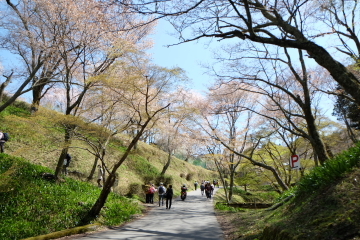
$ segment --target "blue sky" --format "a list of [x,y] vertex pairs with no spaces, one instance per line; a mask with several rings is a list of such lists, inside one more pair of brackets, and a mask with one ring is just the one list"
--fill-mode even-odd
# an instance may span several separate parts
[[179,67],[186,71],[187,75],[192,81],[191,88],[200,91],[206,90],[206,85],[212,82],[211,77],[203,73],[207,70],[200,66],[201,63],[208,63],[212,61],[212,52],[206,45],[206,41],[182,43],[184,44],[167,47],[169,45],[179,43],[176,37],[170,35],[172,28],[170,24],[161,20],[157,26],[155,34],[150,37],[154,40],[154,47],[149,51],[152,55],[155,64],[164,67]]

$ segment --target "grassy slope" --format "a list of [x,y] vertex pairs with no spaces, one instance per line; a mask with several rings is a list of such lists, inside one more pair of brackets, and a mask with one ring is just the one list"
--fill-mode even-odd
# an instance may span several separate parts
[[[18,239],[60,230],[77,226],[82,214],[90,208],[100,193],[100,189],[95,186],[95,179],[90,183],[76,181],[70,178],[65,178],[65,182],[58,186],[39,178],[40,172],[54,172],[63,142],[63,131],[53,124],[61,120],[62,116],[56,113],[44,110],[35,116],[30,116],[20,109],[11,107],[5,112],[1,113],[1,130],[10,133],[11,139],[6,144],[5,150],[6,154],[0,154],[0,164],[5,165],[10,161],[17,164],[10,164],[0,170],[0,194],[1,202],[0,207],[4,209],[1,222],[8,222],[0,225],[0,239]],[[129,201],[120,196],[127,195],[131,189],[131,193],[137,195],[142,201],[144,194],[140,186],[146,183],[144,177],[158,175],[166,161],[168,155],[155,147],[140,142],[138,147],[125,162],[118,171],[120,177],[119,186],[114,189],[118,195],[111,195],[115,202],[120,202],[125,205],[113,204],[111,200],[107,201],[106,211],[103,215],[103,219],[98,219],[103,223],[109,225],[116,225],[128,220],[131,214],[136,214],[141,210],[136,201]],[[178,159],[174,158],[166,174],[172,181],[176,193],[182,184],[186,183],[191,189],[194,180],[214,178],[214,173]],[[69,170],[81,172],[88,176],[95,158],[83,148],[87,147],[84,142],[74,140],[70,152],[73,158]],[[112,165],[121,155],[129,139],[123,136],[112,142],[107,151],[106,158],[107,164]],[[189,181],[179,175],[192,175]],[[21,173],[23,169],[33,169]]]
[[[2,127],[3,131],[9,132],[11,136],[11,140],[6,144],[6,153],[15,156],[22,157],[33,163],[55,169],[62,147],[64,135],[62,131],[54,127],[52,123],[58,118],[61,118],[61,115],[54,117],[54,112],[44,110],[36,116],[31,116],[21,117],[14,115],[10,115],[2,117]],[[130,185],[135,183],[144,184],[144,176],[157,174],[161,172],[163,166],[166,162],[167,158],[167,154],[154,146],[139,142],[138,149],[133,151],[132,155],[123,164],[118,172],[120,177],[119,181],[119,185],[115,190],[124,195],[128,193]],[[184,183],[193,188],[192,183],[196,180],[214,178],[214,173],[176,158],[173,158],[172,162],[166,174],[172,177],[174,188],[180,188],[180,185]],[[72,161],[68,171],[79,171],[87,176],[90,172],[94,159],[93,155],[81,148],[87,147],[85,143],[80,141],[73,141],[72,147],[69,152],[72,156]],[[123,148],[120,144],[126,145],[129,141],[128,137],[119,136],[117,140],[112,142],[107,150],[106,159],[108,165],[110,166],[121,157]],[[191,174],[192,178],[189,182],[184,178],[180,177],[180,173],[186,175]]]
[[[4,154],[0,154],[0,210],[2,214],[0,216],[0,239],[7,240],[21,239],[34,236],[45,234],[79,226],[79,222],[90,209],[100,193],[100,189],[89,183],[74,180],[66,177],[64,182],[58,184],[53,181],[46,180],[41,177],[41,173],[46,172],[50,172],[48,168],[38,165],[31,164],[27,160]],[[129,220],[132,214],[140,214],[143,208],[136,201],[111,193],[106,204],[106,208],[101,212],[101,217],[98,218],[97,222],[108,225],[117,225]]]
[[[224,224],[226,221],[227,228],[226,232],[230,239],[255,240],[255,239],[266,240],[279,240],[300,239],[335,240],[360,239],[360,170],[359,166],[360,152],[360,145],[346,152],[333,161],[332,167],[319,168],[319,171],[313,171],[302,184],[301,190],[295,189],[296,197],[291,200],[276,210],[249,210],[241,209],[237,211],[234,209],[226,209],[229,211],[218,211],[219,218]],[[344,165],[348,165],[350,169],[352,159],[356,166],[349,170],[345,170]]]

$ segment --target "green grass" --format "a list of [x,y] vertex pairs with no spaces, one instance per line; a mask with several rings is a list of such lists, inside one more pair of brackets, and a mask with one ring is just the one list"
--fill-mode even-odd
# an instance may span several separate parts
[[360,142],[354,147],[349,149],[336,157],[325,162],[324,166],[314,168],[310,173],[303,177],[297,185],[295,192],[296,195],[302,195],[306,194],[313,193],[325,186],[330,184],[334,182],[342,177],[356,166],[360,167]]
[[[217,209],[221,209],[221,213],[230,213],[227,224],[232,224],[236,230],[230,236],[240,240],[254,240],[259,239],[263,240],[304,239],[317,239],[322,240],[335,239],[339,240],[356,239],[360,239],[360,170],[359,166],[360,154],[360,145],[357,145],[334,158],[328,161],[323,166],[312,169],[295,187],[283,193],[275,202],[280,202],[290,195],[295,195],[292,199],[275,210],[252,210],[236,211],[226,206],[217,205]],[[235,190],[234,192],[239,195],[244,196],[244,190]],[[253,194],[257,197],[262,198],[256,191]]]
[[[50,169],[37,165],[32,164],[23,159],[14,157],[4,154],[0,154],[0,223],[0,239],[5,240],[21,239],[33,236],[41,235],[61,230],[78,226],[80,221],[93,205],[100,194],[100,189],[88,183],[76,181],[70,178],[66,178],[64,182],[58,184],[54,182],[43,179],[40,175],[45,172],[52,172]],[[137,201],[130,199],[111,193],[107,201],[105,210],[102,211],[99,220],[102,224],[113,226],[118,225],[130,219],[131,215],[141,213],[142,208]]]

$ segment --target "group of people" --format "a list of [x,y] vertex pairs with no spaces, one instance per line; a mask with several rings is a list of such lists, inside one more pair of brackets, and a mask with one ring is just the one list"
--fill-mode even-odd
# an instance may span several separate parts
[[154,197],[155,193],[157,193],[159,198],[159,208],[161,205],[164,206],[164,199],[166,199],[166,209],[170,209],[172,204],[173,191],[172,186],[173,185],[168,185],[168,188],[165,187],[163,183],[160,183],[159,187],[157,188],[153,185],[155,184],[150,184],[146,191],[146,203],[154,204]]
[[211,199],[211,197],[213,194],[213,192],[217,183],[218,186],[216,179],[215,181],[214,179],[213,183],[210,183],[210,181],[202,181],[201,186],[200,184],[200,188],[202,196],[203,196],[205,192],[205,194],[207,198]]

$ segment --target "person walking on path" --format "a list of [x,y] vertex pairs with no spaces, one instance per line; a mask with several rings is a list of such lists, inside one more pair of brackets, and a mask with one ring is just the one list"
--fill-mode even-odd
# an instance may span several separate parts
[[198,182],[196,180],[194,183],[195,192],[196,191],[198,186]]
[[169,185],[166,191],[166,209],[170,209],[172,204],[173,191],[172,186],[173,185]]
[[163,185],[163,183],[160,183],[160,185],[157,191],[158,191],[159,199],[159,208],[162,202],[162,207],[164,204],[164,198],[166,191],[166,189]]
[[201,194],[203,197],[205,188],[204,182],[200,185]]
[[151,183],[150,185],[146,185],[146,193],[145,191],[146,197],[146,203],[150,203],[150,193],[151,195],[150,191]]
[[149,195],[150,200],[149,198],[150,202],[149,203],[153,204],[154,202],[154,195],[156,191],[156,187],[155,189],[154,184],[151,184],[151,186],[149,190],[150,194]]
[[206,183],[205,188],[205,193],[207,197],[207,198],[211,199],[211,195],[212,189],[211,185],[208,181],[208,183]]

